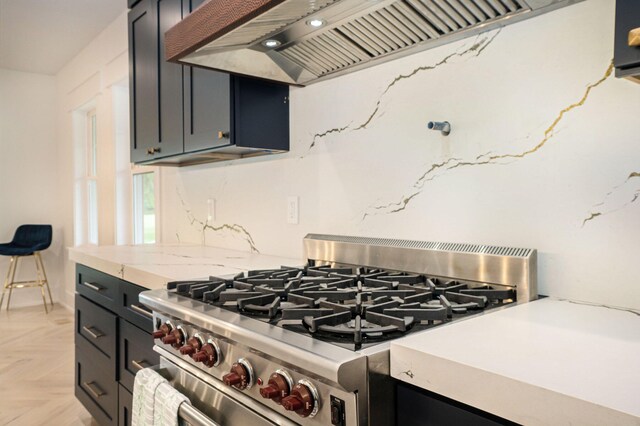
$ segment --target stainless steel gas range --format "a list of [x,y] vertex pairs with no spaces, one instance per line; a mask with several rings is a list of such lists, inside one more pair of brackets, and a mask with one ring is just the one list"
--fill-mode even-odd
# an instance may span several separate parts
[[310,234],[304,240],[305,266],[283,266],[268,270],[253,271],[234,277],[212,277],[207,280],[168,283],[168,289],[142,292],[139,300],[154,311],[156,349],[161,355],[161,370],[179,390],[190,398],[195,409],[184,410],[184,418],[195,425],[395,425],[395,401],[394,384],[389,374],[389,342],[395,338],[467,318],[515,303],[529,302],[537,297],[536,250],[530,249]]

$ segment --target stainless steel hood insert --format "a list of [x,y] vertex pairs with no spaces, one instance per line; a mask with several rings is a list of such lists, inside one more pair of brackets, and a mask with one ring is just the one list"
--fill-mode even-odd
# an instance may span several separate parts
[[166,55],[169,60],[299,85],[309,84],[388,60],[453,41],[581,1],[577,0],[303,0],[255,1],[261,4],[236,20],[229,20],[226,9],[218,3],[228,3],[227,8],[237,1],[210,0],[166,33]]

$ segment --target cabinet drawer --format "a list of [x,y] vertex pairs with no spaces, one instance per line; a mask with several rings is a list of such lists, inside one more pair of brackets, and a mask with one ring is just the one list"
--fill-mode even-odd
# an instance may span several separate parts
[[147,289],[125,281],[120,283],[119,301],[118,312],[121,317],[141,328],[149,333],[153,331],[153,319],[151,311],[139,302],[138,294]]
[[120,384],[118,395],[119,406],[118,419],[118,426],[131,426],[132,406],[132,393],[125,388]]
[[[80,341],[83,341],[94,347],[115,365],[117,337],[117,316],[105,309],[77,294],[75,298],[76,320],[76,332],[75,336],[76,344]],[[110,371],[116,373],[112,366]]]
[[114,376],[111,361],[101,353],[98,349],[83,341],[76,345],[75,366],[75,395],[96,420],[102,425],[116,425],[118,414],[118,384]]
[[119,374],[120,384],[126,387],[129,391],[133,391],[133,386],[136,372],[142,367],[145,368],[159,364],[159,355],[153,351],[154,342],[152,336],[148,333],[127,322],[120,320],[120,327],[119,362]]
[[91,300],[113,311],[116,311],[119,285],[121,280],[117,278],[99,271],[89,268],[83,265],[78,264],[76,270],[76,291]]

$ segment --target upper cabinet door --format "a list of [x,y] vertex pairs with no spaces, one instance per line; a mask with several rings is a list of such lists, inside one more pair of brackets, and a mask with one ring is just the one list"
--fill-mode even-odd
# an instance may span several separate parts
[[231,77],[224,73],[185,66],[184,93],[184,138],[185,152],[191,152],[231,144],[233,136],[231,132]]
[[158,50],[157,65],[157,73],[159,80],[158,92],[159,106],[158,112],[159,116],[159,136],[158,145],[161,150],[159,157],[163,157],[178,154],[184,151],[183,141],[182,102],[182,91],[183,69],[182,65],[167,62],[164,57],[164,35],[167,30],[182,20],[183,6],[183,0],[153,0],[156,8],[158,26],[157,35]]
[[157,28],[153,5],[150,1],[144,1],[136,6],[128,15],[129,36],[129,64],[130,116],[131,162],[139,162],[152,159],[155,155],[151,152],[159,138],[158,127],[158,100],[157,59]]
[[[231,77],[225,73],[185,66],[184,71],[184,144],[185,152],[197,151],[231,144],[233,136],[231,126]],[[204,0],[185,0],[184,16],[187,15],[201,4]]]
[[181,20],[183,7],[182,0],[142,0],[129,13],[130,102],[131,128],[131,162],[142,162],[182,153],[183,149],[182,102],[182,83],[183,77],[181,65],[169,63],[164,60],[164,32]]

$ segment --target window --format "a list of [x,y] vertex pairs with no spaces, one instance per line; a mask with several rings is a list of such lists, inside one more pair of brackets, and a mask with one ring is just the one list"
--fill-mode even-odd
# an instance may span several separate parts
[[133,224],[134,244],[150,244],[156,242],[156,195],[155,172],[134,173],[133,176]]
[[87,237],[87,243],[98,245],[98,200],[97,177],[97,162],[98,158],[97,135],[97,121],[95,109],[88,111],[86,118],[87,137],[86,141],[87,163],[85,180],[86,186]]
[[120,83],[112,86],[113,113],[115,160],[115,243],[119,245],[124,244],[152,244],[162,241],[160,184],[162,173],[161,168],[148,166],[132,164],[130,156],[130,128],[129,99],[128,81],[124,80]]

